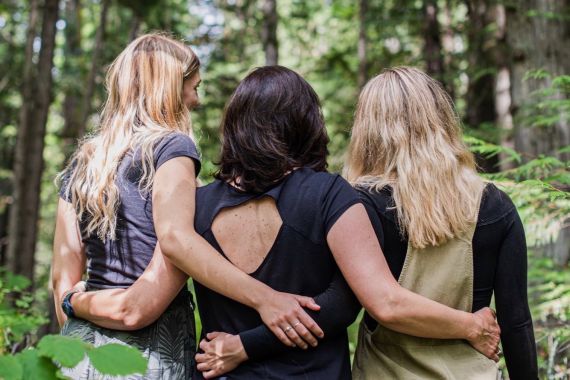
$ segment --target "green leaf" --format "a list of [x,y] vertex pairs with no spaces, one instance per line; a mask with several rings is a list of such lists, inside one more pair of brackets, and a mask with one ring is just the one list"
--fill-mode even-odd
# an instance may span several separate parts
[[84,357],[89,347],[87,344],[75,338],[57,335],[47,335],[41,339],[38,345],[38,350],[40,355],[51,359],[66,367],[70,368],[76,366]]
[[15,356],[18,360],[23,369],[23,379],[30,379],[53,380],[58,379],[59,369],[50,359],[40,356],[39,355],[37,350],[29,349]]
[[89,350],[88,355],[94,367],[103,374],[116,375],[126,375],[136,373],[142,374],[146,372],[147,365],[147,361],[138,350],[132,347],[118,344],[109,344]]
[[13,356],[0,356],[0,379],[9,380],[17,380],[22,379],[23,373],[23,369],[19,361]]
[[5,288],[17,290],[23,290],[27,288],[31,285],[31,281],[27,278],[23,276],[19,275],[16,275],[8,271],[5,275],[5,282],[3,285]]

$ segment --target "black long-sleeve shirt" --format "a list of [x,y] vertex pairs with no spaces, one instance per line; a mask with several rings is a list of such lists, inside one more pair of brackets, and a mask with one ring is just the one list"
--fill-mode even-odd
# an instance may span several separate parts
[[[473,239],[474,280],[473,312],[489,305],[494,291],[498,320],[501,330],[501,340],[510,379],[538,379],[536,350],[532,322],[527,299],[527,251],[523,226],[515,207],[507,195],[492,184],[488,184],[485,189],[482,200],[477,224]],[[387,187],[379,191],[360,188],[359,193],[369,215],[391,271],[395,278],[399,277],[405,260],[408,243],[407,237],[401,235],[391,189]],[[369,315],[365,315],[365,322],[373,329],[376,323]]]

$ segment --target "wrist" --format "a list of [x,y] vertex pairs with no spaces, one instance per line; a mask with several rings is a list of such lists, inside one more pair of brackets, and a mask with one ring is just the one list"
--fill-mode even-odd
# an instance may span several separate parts
[[248,356],[240,336],[238,335],[234,335],[235,342],[237,351],[237,357],[240,363],[248,360]]
[[249,306],[253,308],[259,312],[261,308],[267,305],[268,301],[272,299],[275,295],[276,291],[264,284],[258,287],[255,291],[250,294],[248,298]]
[[75,290],[70,290],[63,295],[61,303],[61,307],[64,313],[67,317],[72,318],[76,317],[75,311],[71,302],[73,297],[79,291]]
[[480,322],[477,316],[474,314],[468,313],[468,327],[462,331],[464,331],[464,335],[462,338],[470,341],[474,341],[478,339],[483,333],[483,327]]

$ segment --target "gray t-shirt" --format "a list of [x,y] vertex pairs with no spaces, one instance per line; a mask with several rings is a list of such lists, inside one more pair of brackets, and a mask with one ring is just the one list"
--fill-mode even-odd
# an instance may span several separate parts
[[[90,289],[125,288],[133,284],[144,271],[151,259],[157,243],[157,239],[153,223],[152,204],[152,194],[142,194],[139,190],[139,183],[142,173],[140,154],[130,152],[123,159],[119,165],[116,182],[119,189],[120,204],[117,213],[116,241],[107,239],[103,241],[94,234],[89,235],[85,234],[86,220],[80,222],[80,228],[87,258],[87,269],[88,277],[87,284]],[[194,160],[197,176],[201,166],[199,154],[193,141],[189,136],[179,133],[173,133],[159,141],[154,150],[154,164],[156,169],[169,160],[178,157],[188,157]],[[68,202],[72,201],[65,195],[71,173],[66,173],[63,178],[62,186],[60,190],[60,197]]]

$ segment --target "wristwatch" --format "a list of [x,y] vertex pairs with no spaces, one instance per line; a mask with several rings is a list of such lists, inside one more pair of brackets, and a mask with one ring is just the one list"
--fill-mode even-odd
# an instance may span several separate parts
[[71,303],[71,297],[76,293],[78,293],[78,291],[71,291],[66,294],[63,299],[61,305],[61,307],[63,311],[68,317],[72,318],[76,317]]

